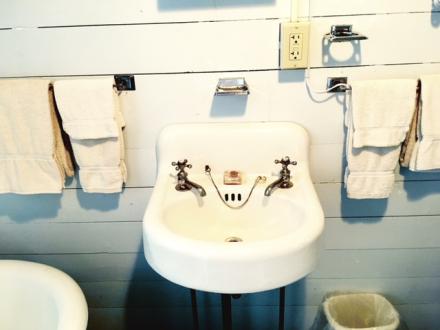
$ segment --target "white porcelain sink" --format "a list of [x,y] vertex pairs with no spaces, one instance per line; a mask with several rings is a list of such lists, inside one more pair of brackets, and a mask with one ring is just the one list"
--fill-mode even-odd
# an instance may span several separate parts
[[[221,293],[248,293],[278,288],[300,279],[312,271],[317,261],[318,242],[324,226],[323,213],[310,178],[308,158],[309,143],[307,133],[301,126],[291,123],[248,123],[244,124],[190,124],[170,126],[163,130],[158,141],[158,175],[155,187],[144,217],[144,248],[147,261],[159,274],[173,282],[193,289]],[[299,163],[291,167],[294,186],[289,189],[276,189],[268,198],[263,193],[268,184],[278,179],[281,166],[274,164],[274,160],[288,155]],[[183,192],[176,190],[175,170],[170,162],[186,158],[194,166],[187,170],[190,180],[204,187],[207,194],[202,198],[196,190]],[[231,209],[224,205],[204,170],[206,164],[210,165],[214,179],[219,186],[222,196],[229,193],[229,204],[240,205],[246,198],[257,176],[267,176],[267,181],[257,185],[248,203],[242,209]],[[244,184],[237,186],[223,186],[223,171],[237,168],[245,174]],[[230,201],[233,193],[236,201]],[[239,193],[242,201],[237,201]]]

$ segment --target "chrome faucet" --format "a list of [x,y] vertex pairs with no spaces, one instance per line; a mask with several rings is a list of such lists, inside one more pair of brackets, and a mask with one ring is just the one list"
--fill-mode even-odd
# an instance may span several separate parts
[[204,188],[201,186],[193,182],[188,179],[188,174],[185,170],[185,168],[192,168],[192,164],[187,164],[189,160],[185,159],[184,160],[180,160],[176,162],[172,162],[171,166],[175,166],[175,169],[178,171],[177,176],[177,184],[174,188],[178,191],[188,191],[192,189],[196,189],[201,197],[202,197],[206,196],[206,192]]
[[291,173],[289,169],[288,168],[289,165],[297,165],[297,161],[290,161],[290,158],[287,156],[279,160],[275,160],[275,164],[281,164],[282,168],[280,172],[280,178],[275,181],[268,186],[265,190],[264,196],[271,196],[272,192],[277,188],[286,189],[290,188],[294,185],[293,184],[291,180]]

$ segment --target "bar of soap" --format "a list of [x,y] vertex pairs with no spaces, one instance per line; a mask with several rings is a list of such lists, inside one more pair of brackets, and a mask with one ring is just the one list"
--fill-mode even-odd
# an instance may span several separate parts
[[224,174],[224,184],[227,185],[241,185],[242,183],[242,173],[238,171],[234,170],[229,170],[231,171],[225,171]]

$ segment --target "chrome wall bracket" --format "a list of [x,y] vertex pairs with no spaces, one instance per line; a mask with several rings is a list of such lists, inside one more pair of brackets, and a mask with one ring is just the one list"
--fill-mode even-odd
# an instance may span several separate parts
[[215,93],[216,96],[233,95],[246,95],[250,94],[248,85],[245,79],[246,78],[221,78],[218,82]]
[[[346,77],[331,77],[327,78],[327,90],[329,90],[329,93],[341,93],[345,92],[350,89],[349,88],[348,83],[348,78]],[[341,85],[337,87],[334,87],[338,85]]]
[[115,85],[116,89],[119,91],[131,91],[136,90],[135,81],[134,75],[114,75]]
[[352,29],[352,25],[333,25],[330,32],[323,37],[330,42],[347,42],[364,40],[368,39],[367,37],[358,33],[353,32]]

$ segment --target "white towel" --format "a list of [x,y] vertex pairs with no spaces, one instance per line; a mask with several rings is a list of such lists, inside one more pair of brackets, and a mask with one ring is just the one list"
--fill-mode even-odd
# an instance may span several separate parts
[[359,81],[352,83],[353,133],[353,146],[358,149],[365,146],[384,147],[390,147],[397,146],[404,140],[414,114],[417,96],[417,79],[390,79],[388,80],[381,80]]
[[379,148],[375,147],[355,148],[351,148],[347,156],[348,164],[346,177],[347,197],[353,199],[379,199],[388,198],[392,192],[394,184],[395,176],[394,171],[396,167],[400,152],[400,146],[394,147]]
[[[405,80],[366,81],[352,83],[352,91],[348,93],[348,109],[346,115],[346,124],[348,128],[346,146],[346,152],[348,165],[346,170],[345,181],[348,198],[357,199],[377,199],[388,198],[391,194],[394,185],[395,171],[400,156],[400,145],[409,129],[410,123],[413,116],[416,104],[417,80]],[[398,91],[407,94],[401,96]]]
[[41,79],[6,79],[0,81],[0,193],[34,194],[47,193],[60,193],[64,185],[65,174],[72,175],[72,166],[70,158],[64,147],[49,89],[50,80]]
[[85,192],[96,193],[113,193],[122,191],[122,186],[126,179],[126,169],[124,159],[124,144],[122,134],[122,129],[125,125],[119,106],[119,100],[113,87],[113,78],[99,78],[97,79],[85,79],[59,80],[54,83],[56,100],[63,122],[63,126],[70,138],[74,152],[75,158],[80,168],[79,173],[82,187]]
[[[354,148],[352,144],[353,138],[353,126],[351,116],[351,106],[349,105],[346,115],[346,124],[348,128],[346,146],[346,153],[348,165],[346,169],[345,179],[345,183],[347,191],[347,197],[353,199],[380,199],[389,197],[392,191],[394,184],[395,176],[394,172],[400,152],[400,147],[372,147]],[[350,103],[350,91],[348,97]]]
[[440,75],[429,75],[421,77],[421,89],[420,118],[417,129],[417,141],[411,157],[410,166],[410,170],[417,171],[440,170]]

